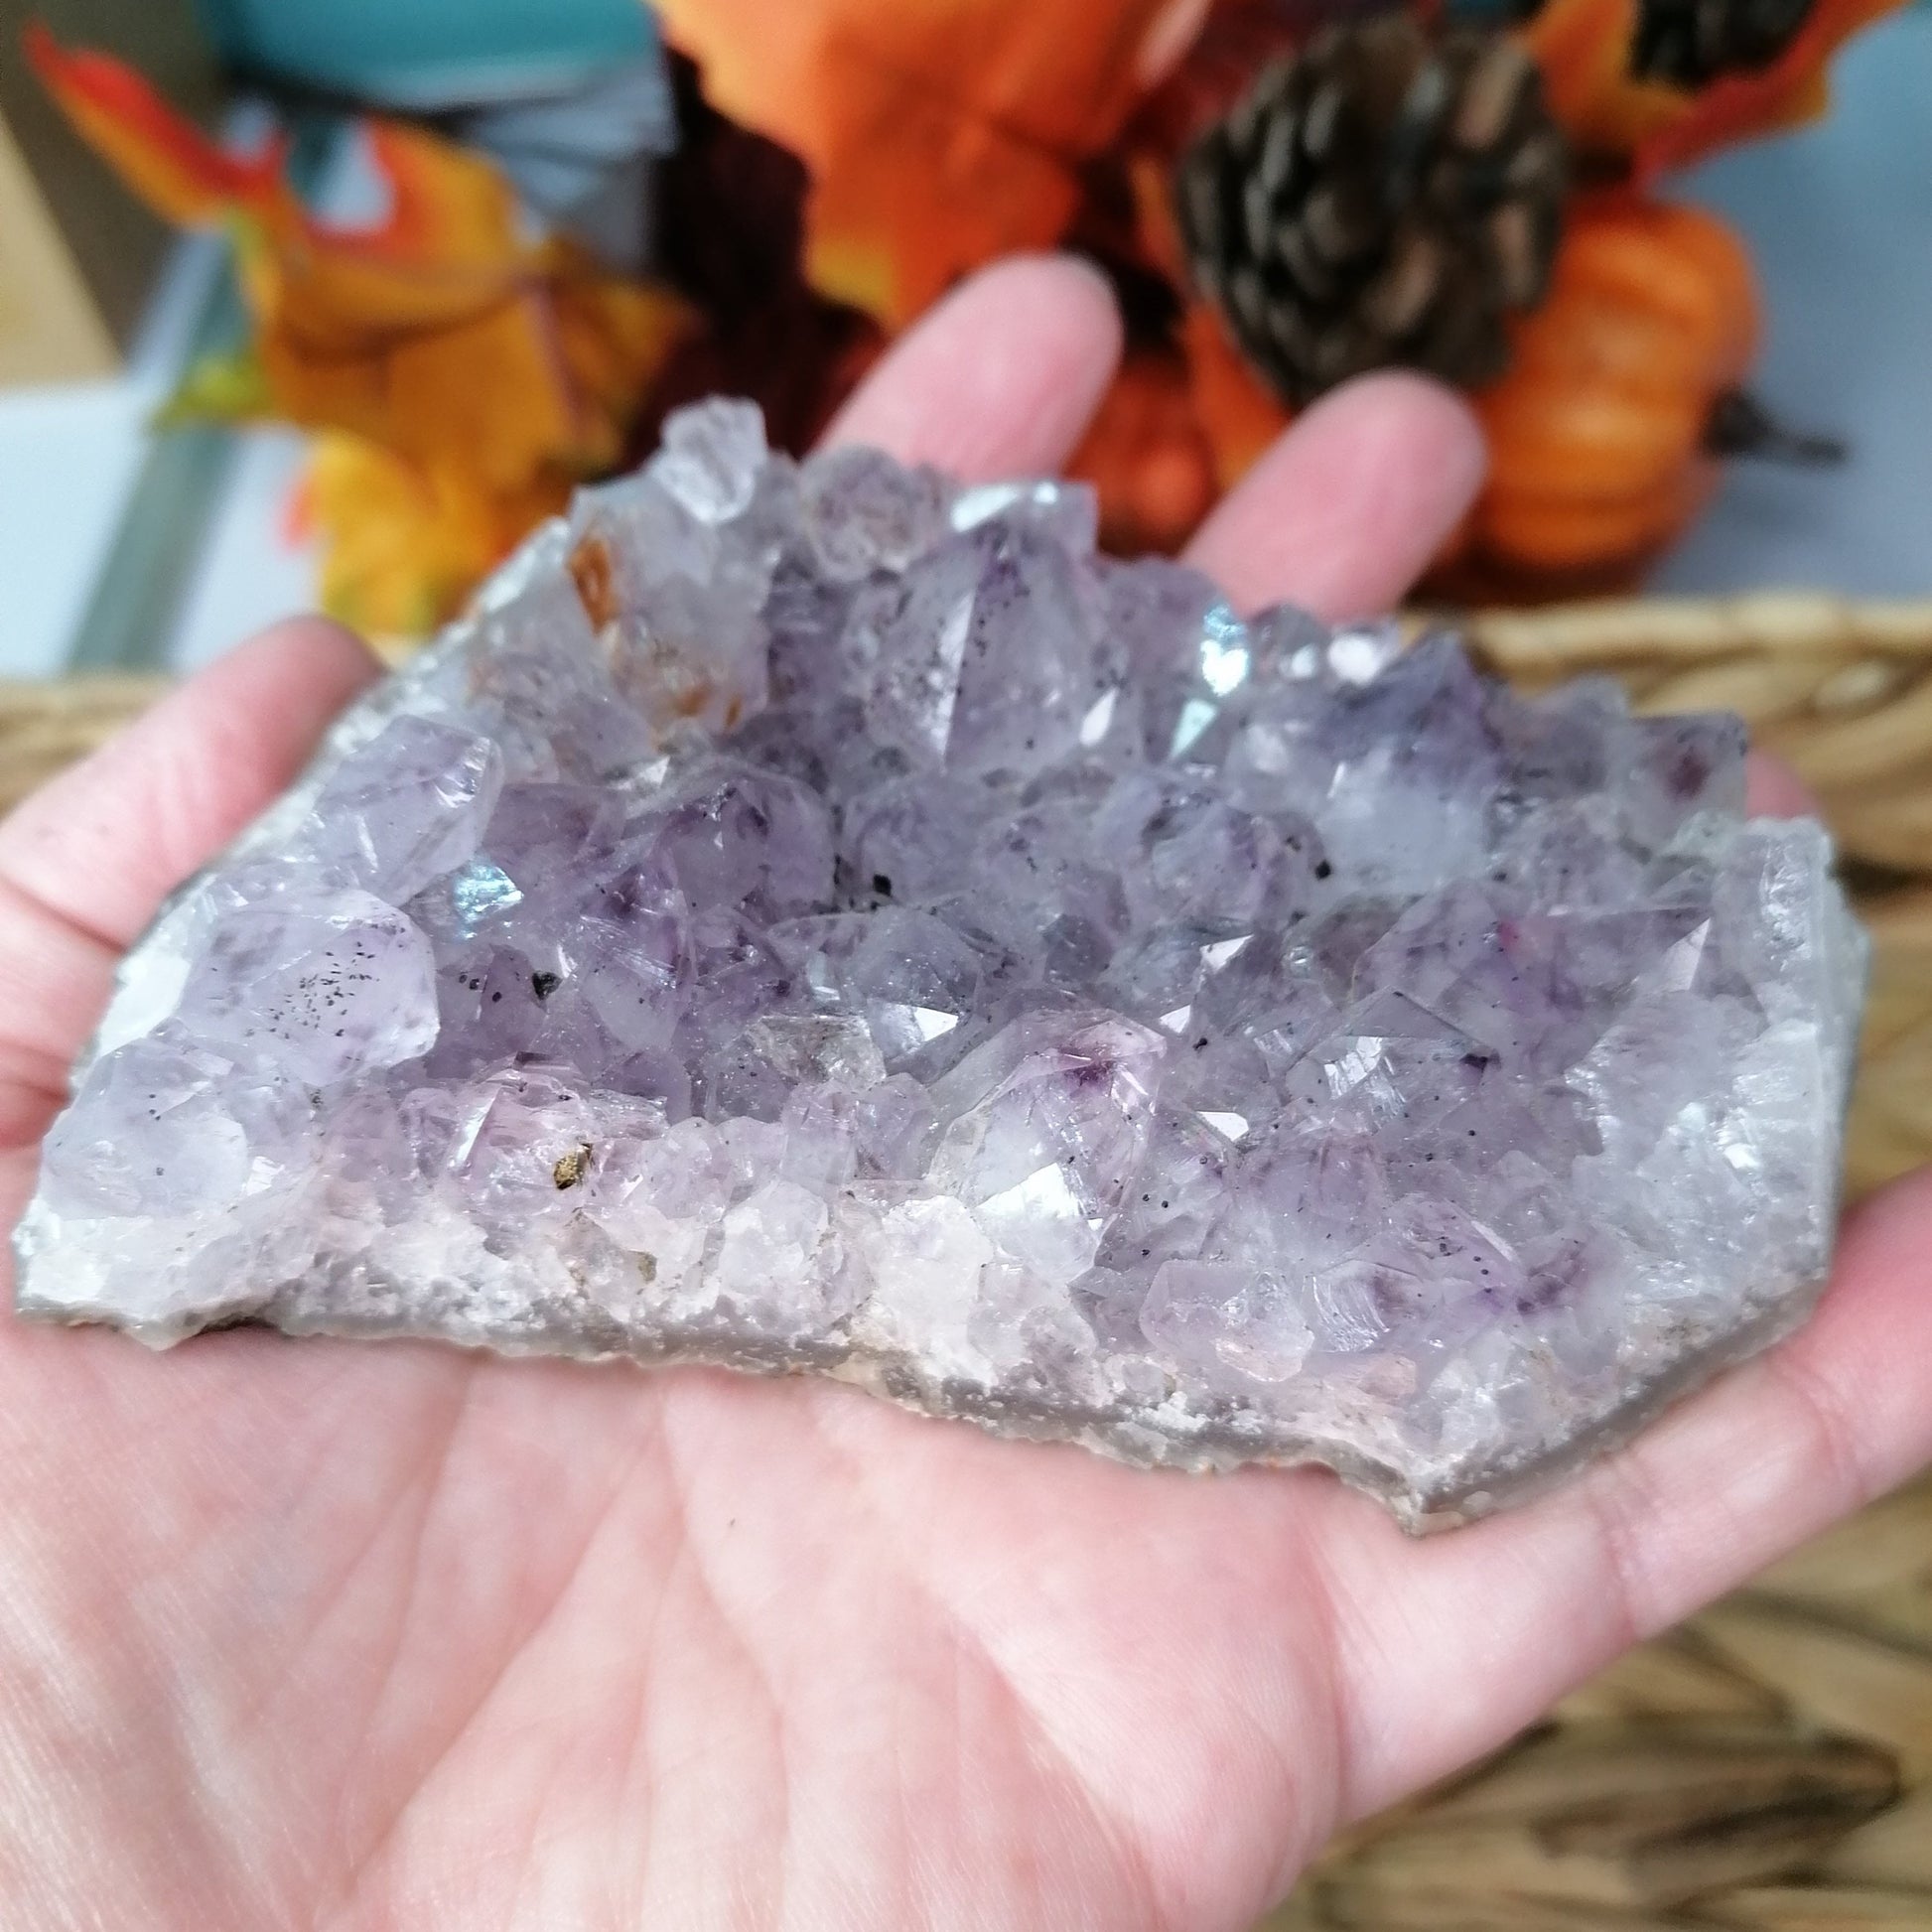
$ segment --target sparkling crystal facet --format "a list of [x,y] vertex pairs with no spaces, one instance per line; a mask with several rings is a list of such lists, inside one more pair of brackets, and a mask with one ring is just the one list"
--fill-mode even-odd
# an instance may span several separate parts
[[1526,700],[1482,678],[1452,641],[1326,628],[1290,610],[1243,621],[1192,572],[1095,556],[1091,497],[1071,484],[965,489],[860,450],[795,464],[766,454],[755,410],[714,402],[672,419],[659,457],[536,535],[440,643],[343,720],[309,777],[174,902],[130,957],[20,1235],[24,1312],[120,1324],[156,1344],[240,1317],[302,1331],[422,1334],[504,1348],[825,1370],[918,1407],[1158,1462],[1325,1461],[1418,1524],[1476,1514],[1630,1431],[1671,1394],[1800,1320],[1826,1271],[1863,954],[1816,824],[1743,819],[1741,731],[1729,718],[1633,719],[1600,683]]

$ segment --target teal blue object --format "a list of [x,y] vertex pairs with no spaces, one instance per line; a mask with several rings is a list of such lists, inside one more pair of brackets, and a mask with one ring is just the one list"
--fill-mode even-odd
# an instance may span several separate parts
[[224,57],[239,67],[393,103],[430,106],[563,88],[611,65],[645,58],[654,46],[654,27],[642,0],[196,0],[207,32]]

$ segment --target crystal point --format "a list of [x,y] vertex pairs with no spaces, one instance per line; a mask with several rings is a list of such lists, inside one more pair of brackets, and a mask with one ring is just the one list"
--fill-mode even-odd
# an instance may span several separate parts
[[1728,718],[1637,719],[1600,683],[1525,699],[1479,674],[1456,644],[1278,611],[1244,621],[1193,572],[1094,554],[1092,498],[1067,484],[960,487],[868,451],[774,457],[750,406],[713,402],[671,419],[660,455],[536,535],[441,641],[343,719],[302,783],[180,896],[130,955],[20,1232],[23,1313],[119,1325],[156,1344],[221,1323],[835,1374],[930,1412],[1179,1466],[1319,1461],[1380,1496],[1412,1527],[1479,1515],[1630,1433],[1674,1393],[1801,1320],[1826,1273],[1864,956],[1817,825],[1744,818],[1741,730]]

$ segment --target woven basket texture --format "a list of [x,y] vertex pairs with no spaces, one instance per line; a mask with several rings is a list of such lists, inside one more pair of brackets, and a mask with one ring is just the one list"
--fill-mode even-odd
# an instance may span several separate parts
[[[1338,1840],[1260,1932],[1932,1932],[1932,1477],[1877,1502],[1699,1616],[1614,1663],[1487,1764]],[[1874,939],[1874,972],[1847,1152],[1847,1192],[1855,1197],[1932,1157],[1932,603],[1871,604],[1785,593],[1724,602],[1636,599],[1458,619],[1484,662],[1529,689],[1586,673],[1617,677],[1642,711],[1731,708],[1811,785],[1838,840],[1847,878]],[[99,744],[165,688],[157,678],[92,677],[0,685],[0,809]]]

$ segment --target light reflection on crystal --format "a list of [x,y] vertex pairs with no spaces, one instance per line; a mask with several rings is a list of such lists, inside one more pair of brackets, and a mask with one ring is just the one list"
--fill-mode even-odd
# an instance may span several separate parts
[[1176,759],[1181,759],[1194,747],[1218,716],[1219,707],[1211,701],[1203,699],[1189,699],[1183,704],[1170,747],[1169,756]]
[[456,930],[464,937],[473,937],[490,918],[507,912],[522,900],[523,895],[510,878],[491,862],[480,860],[465,866],[451,880],[450,895],[455,913]]
[[1348,686],[1366,686],[1394,661],[1400,652],[1400,637],[1392,623],[1338,628],[1327,648],[1327,661],[1337,679]]
[[1081,721],[1078,736],[1081,747],[1091,750],[1104,742],[1110,730],[1119,693],[1111,688],[1098,698]]
[[1247,680],[1250,662],[1247,629],[1227,606],[1217,606],[1205,616],[1200,650],[1201,679],[1217,697],[1228,698]]

